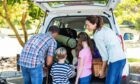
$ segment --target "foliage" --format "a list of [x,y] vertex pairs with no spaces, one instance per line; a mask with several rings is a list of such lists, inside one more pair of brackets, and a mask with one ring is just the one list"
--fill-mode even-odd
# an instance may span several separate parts
[[117,18],[118,23],[121,24],[125,21],[126,21],[130,22],[134,24],[136,28],[140,30],[140,23],[139,25],[140,21],[140,16],[139,18],[140,14],[140,0],[122,0],[120,4],[119,4],[114,12]]
[[[29,0],[7,0],[9,16],[14,25],[21,29],[20,21],[22,16],[22,13],[26,11],[26,9],[28,14],[27,17],[27,22],[30,22],[26,24],[28,30],[29,29],[30,29],[32,24],[33,24],[35,19],[39,20],[41,16],[42,17],[44,16],[44,12],[38,7],[35,5]],[[7,27],[7,23],[3,20],[5,19],[2,19],[2,17],[0,17],[0,24],[1,22],[0,27],[4,27],[4,24],[6,28]],[[0,1],[0,10],[4,16],[4,11],[2,5],[2,1]]]
[[33,3],[30,3],[29,8],[29,16],[30,16],[34,19],[39,19],[39,18],[44,16],[44,12],[38,7]]
[[[0,1],[0,18],[3,18],[0,21],[1,23],[5,22],[4,23],[8,24],[9,28],[11,28],[14,32],[18,41],[22,47],[23,47],[26,42],[27,42],[28,38],[27,27],[31,29],[30,24],[32,24],[31,20],[36,19],[38,19],[39,21],[38,21],[40,25],[40,20],[40,18],[38,18],[42,16],[40,15],[43,15],[42,11],[37,7],[34,5],[33,4],[31,1],[27,0],[4,0]],[[20,36],[19,32],[18,31],[19,27],[20,28],[23,30],[24,40],[23,42],[23,40]],[[31,12],[33,11],[34,13]]]
[[128,62],[140,62],[140,59],[130,58],[129,57]]

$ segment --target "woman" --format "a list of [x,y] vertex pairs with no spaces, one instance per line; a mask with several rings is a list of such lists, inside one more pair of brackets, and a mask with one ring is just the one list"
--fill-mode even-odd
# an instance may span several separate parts
[[119,39],[115,33],[116,32],[113,32],[110,28],[104,27],[103,26],[103,18],[99,16],[88,16],[86,19],[86,27],[88,30],[89,31],[94,31],[94,33],[93,38],[100,53],[103,61],[102,69],[100,70],[99,75],[100,78],[104,78],[105,76],[107,63],[109,64],[106,78],[106,84],[120,84],[121,79],[122,77],[122,73],[124,66],[126,62],[126,58],[122,48],[121,45],[121,43]]
[[93,47],[92,42],[90,39],[90,38],[85,32],[81,32],[78,36],[78,43],[77,48],[78,60],[77,75],[75,84],[78,84],[78,82],[81,84],[90,84],[92,73],[92,68],[91,70],[92,66],[92,52],[90,51],[93,51]]

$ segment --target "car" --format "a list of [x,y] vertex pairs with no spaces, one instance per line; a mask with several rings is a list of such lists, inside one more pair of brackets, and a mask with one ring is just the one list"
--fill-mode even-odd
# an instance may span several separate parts
[[[73,30],[76,31],[77,34],[82,31],[85,32],[86,32],[91,36],[91,40],[93,35],[86,30],[85,25],[85,21],[87,16],[92,15],[102,16],[104,21],[104,26],[111,28],[116,34],[119,37],[122,44],[122,48],[124,48],[123,36],[122,36],[118,25],[114,15],[113,11],[117,5],[117,4],[121,2],[121,0],[34,0],[34,3],[42,9],[47,15],[47,18],[46,16],[42,26],[41,27],[39,31],[39,33],[45,33],[47,32],[49,27],[53,25],[54,25],[60,28],[63,32],[62,33]],[[127,76],[128,76],[128,70],[125,69],[124,72],[126,74],[123,74],[124,81],[125,81]],[[67,31],[63,31],[63,30],[67,29]]]
[[123,37],[125,45],[126,54],[128,59],[140,59],[140,55],[139,57],[140,51],[139,53],[140,45],[140,34],[138,30],[134,29],[135,28],[128,25],[120,25],[120,29],[122,33],[122,35],[125,37]]

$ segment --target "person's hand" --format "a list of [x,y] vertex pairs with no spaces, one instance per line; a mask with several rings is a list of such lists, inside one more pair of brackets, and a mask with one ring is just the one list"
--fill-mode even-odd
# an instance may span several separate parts
[[76,80],[74,84],[78,84],[79,80],[78,76],[77,78],[76,76]]
[[78,84],[78,81],[76,81],[75,84]]
[[102,71],[99,71],[99,78],[104,78],[105,77],[105,73],[104,70],[100,70]]
[[78,84],[76,81],[75,84]]
[[48,72],[48,68],[44,66],[43,69],[44,72]]
[[72,69],[73,70],[77,69],[76,68],[74,65],[70,65],[70,66]]

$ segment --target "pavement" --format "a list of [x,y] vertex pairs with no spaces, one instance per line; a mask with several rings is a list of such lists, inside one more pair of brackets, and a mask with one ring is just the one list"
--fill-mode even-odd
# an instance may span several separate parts
[[[5,78],[7,80],[8,84],[23,84],[23,80],[22,77],[21,72],[15,71],[7,71],[3,72],[0,72],[0,76],[1,78]],[[130,73],[130,76],[126,78],[128,79],[125,81],[123,80],[121,84],[140,84],[140,74]],[[105,79],[101,79],[97,78],[93,77],[95,78],[91,78],[94,79],[91,84],[105,84],[104,81],[105,83]]]
[[8,84],[23,84],[23,82],[21,72],[15,71],[3,71],[5,72],[0,72],[0,78],[3,78],[7,80]]
[[9,36],[2,34],[0,34],[0,49],[1,53],[0,51],[0,57],[13,57],[20,53],[22,49],[22,48],[19,44],[16,38],[10,38]]
[[140,47],[136,47],[138,48],[127,48],[126,50],[126,54],[127,58],[131,58],[140,59]]

